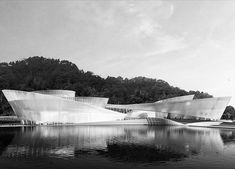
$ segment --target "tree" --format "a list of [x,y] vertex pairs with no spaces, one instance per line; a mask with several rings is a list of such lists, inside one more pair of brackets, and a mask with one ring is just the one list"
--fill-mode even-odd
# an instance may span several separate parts
[[235,118],[235,111],[234,107],[230,106],[227,106],[222,116],[222,119],[229,119],[234,120]]

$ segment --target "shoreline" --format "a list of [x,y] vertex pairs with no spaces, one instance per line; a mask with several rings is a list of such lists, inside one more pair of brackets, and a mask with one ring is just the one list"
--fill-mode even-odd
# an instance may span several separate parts
[[[123,127],[123,124],[106,125],[89,124],[71,124],[55,125],[20,125],[22,124],[16,125],[11,125],[7,124],[9,125],[0,125],[0,128],[11,128],[28,127],[39,127],[37,126],[44,127],[60,127],[65,126],[63,127],[70,126],[117,126],[122,125]],[[194,127],[206,128],[223,129],[234,130],[235,128],[235,124],[234,126],[222,124],[221,125],[207,126],[192,126],[182,125],[182,127],[191,127],[195,128]],[[126,126],[128,126],[133,125],[131,126],[138,125],[147,125],[149,124],[126,124]],[[150,126],[172,126],[174,125],[148,125]]]

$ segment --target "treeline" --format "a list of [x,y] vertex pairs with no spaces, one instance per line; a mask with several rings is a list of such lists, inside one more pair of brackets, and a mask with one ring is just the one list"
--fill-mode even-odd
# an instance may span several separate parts
[[[68,61],[64,60],[54,59],[35,56],[23,60],[7,63],[0,63],[0,89],[10,89],[30,91],[36,90],[55,89],[67,89],[76,91],[77,96],[98,96],[110,98],[109,103],[120,104],[152,102],[172,97],[191,94],[195,94],[195,98],[207,98],[212,96],[207,93],[196,91],[186,91],[177,87],[173,87],[163,80],[143,77],[138,77],[130,79],[119,77],[111,77],[103,78],[88,71],[86,72],[80,69],[78,69],[76,65]],[[7,115],[12,114],[12,111],[1,91],[0,98],[0,114],[4,114]]]

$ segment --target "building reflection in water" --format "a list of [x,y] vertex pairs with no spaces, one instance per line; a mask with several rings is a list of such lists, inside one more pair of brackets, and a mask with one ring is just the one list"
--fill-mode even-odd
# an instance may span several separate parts
[[52,127],[42,126],[42,127],[6,129],[0,129],[0,155],[8,158],[37,157],[45,158],[49,157],[62,158],[77,158],[86,155],[96,155],[110,158],[114,160],[136,162],[147,162],[158,161],[181,160],[191,156],[196,156],[200,154],[217,154],[222,152],[225,144],[233,141],[235,137],[235,131],[201,128],[167,127],[141,126],[74,126]]

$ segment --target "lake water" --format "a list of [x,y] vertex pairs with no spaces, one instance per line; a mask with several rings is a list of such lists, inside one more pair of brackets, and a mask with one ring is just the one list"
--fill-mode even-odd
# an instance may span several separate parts
[[112,168],[118,169],[131,168],[137,169],[142,168],[167,168],[172,169],[176,168],[195,169],[211,168],[215,169],[220,168],[226,168],[230,169],[235,168],[235,130],[227,130],[203,128],[177,127],[141,126],[65,126],[61,127],[41,126],[42,127],[22,128],[0,128],[0,169],[39,169],[52,168],[60,169],[95,168],[99,169]]

